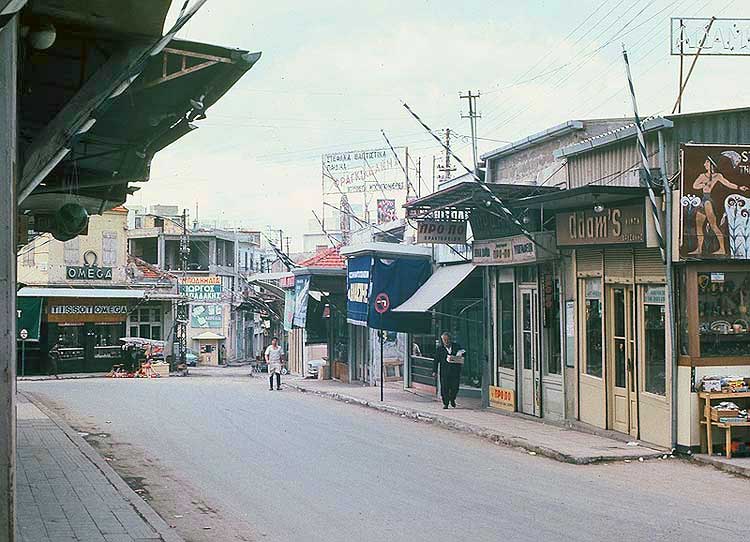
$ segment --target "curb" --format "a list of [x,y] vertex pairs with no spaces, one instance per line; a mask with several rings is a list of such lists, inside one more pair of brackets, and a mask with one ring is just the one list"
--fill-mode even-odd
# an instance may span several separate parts
[[750,466],[747,467],[743,466],[729,464],[709,456],[701,456],[693,454],[688,458],[692,461],[701,465],[709,466],[728,473],[746,478],[750,478]]
[[185,542],[153,509],[149,504],[130,488],[127,484],[99,454],[96,450],[63,420],[31,393],[18,391],[53,421],[77,447],[85,457],[95,465],[126,502],[135,508],[136,512],[142,517],[144,521],[152,527],[164,542]]
[[98,378],[106,378],[106,373],[90,373],[92,374],[62,375],[57,375],[60,377],[56,379],[54,377],[42,375],[32,376],[17,376],[15,380],[22,382],[37,382],[69,380],[89,379]]
[[579,457],[564,453],[557,450],[540,445],[532,444],[522,437],[512,437],[487,428],[463,422],[447,417],[427,412],[385,404],[376,403],[335,392],[315,390],[307,388],[296,383],[286,383],[286,385],[300,392],[313,394],[342,402],[353,404],[387,413],[428,423],[456,431],[473,435],[499,445],[517,448],[564,463],[579,465],[585,465],[608,462],[619,462],[657,459],[662,457],[665,453],[656,451],[652,454],[632,456],[621,456],[603,455]]

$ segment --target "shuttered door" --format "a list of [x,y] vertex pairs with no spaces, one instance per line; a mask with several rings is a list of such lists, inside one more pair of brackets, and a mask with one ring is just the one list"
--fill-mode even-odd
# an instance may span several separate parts
[[633,283],[634,266],[633,259],[633,249],[629,247],[622,248],[618,247],[604,249],[604,274],[605,282],[610,283],[628,284]]
[[641,283],[662,283],[666,281],[665,274],[665,265],[661,258],[661,254],[658,248],[639,248],[635,250],[635,268],[636,282]]
[[602,250],[584,249],[576,249],[576,272],[578,277],[602,277]]

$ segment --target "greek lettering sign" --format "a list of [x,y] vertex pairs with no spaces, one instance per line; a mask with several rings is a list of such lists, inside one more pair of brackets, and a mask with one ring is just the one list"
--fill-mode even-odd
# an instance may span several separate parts
[[[514,265],[530,263],[551,258],[555,252],[554,238],[552,232],[546,232],[533,235],[534,242],[525,236],[516,236],[490,240],[473,241],[472,262],[477,265]],[[544,247],[540,250],[539,246]]]
[[418,221],[417,230],[417,243],[459,244],[466,244],[467,222],[452,222],[428,220]]
[[491,386],[489,388],[489,394],[490,406],[511,412],[515,412],[515,390]]
[[702,48],[700,46],[710,22],[710,18],[671,18],[671,55],[695,56],[700,49],[700,56],[739,56],[750,55],[750,19],[715,18]]
[[[324,154],[322,158],[324,177],[323,190],[324,194],[358,193],[374,191],[400,191],[405,189],[405,183],[403,179],[403,173],[393,151],[389,148],[340,152]],[[400,153],[402,149],[398,148],[395,152]],[[403,164],[405,159],[401,158]]]
[[601,213],[596,213],[591,209],[556,214],[557,246],[571,246],[633,244],[643,244],[645,240],[645,224],[644,207],[642,203],[605,208]]
[[221,299],[222,290],[221,277],[184,277],[179,279],[179,293],[194,300],[216,301]]
[[83,254],[84,266],[66,266],[66,276],[68,280],[112,280],[112,267],[100,267],[97,265],[98,257],[94,251],[87,251]]

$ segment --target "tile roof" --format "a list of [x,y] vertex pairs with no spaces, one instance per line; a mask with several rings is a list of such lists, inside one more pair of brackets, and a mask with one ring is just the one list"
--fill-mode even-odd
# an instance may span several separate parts
[[346,259],[340,255],[340,246],[335,246],[319,252],[311,257],[298,263],[302,267],[333,268],[344,269],[346,266]]
[[132,264],[136,268],[139,278],[146,279],[160,279],[165,278],[170,280],[175,277],[167,272],[162,271],[155,266],[135,256],[129,255],[128,258],[129,264]]

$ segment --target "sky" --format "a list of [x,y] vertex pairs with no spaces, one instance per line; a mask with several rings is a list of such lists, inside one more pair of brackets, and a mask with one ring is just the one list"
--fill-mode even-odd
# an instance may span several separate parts
[[[194,213],[197,202],[200,221],[242,227],[283,229],[291,238],[292,252],[302,248],[302,234],[309,231],[322,207],[321,154],[333,152],[385,147],[381,128],[395,146],[408,146],[413,159],[423,158],[424,191],[432,184],[432,157],[441,153],[439,145],[402,108],[405,101],[435,130],[449,128],[457,134],[454,151],[470,162],[469,125],[466,100],[459,99],[459,92],[480,91],[478,130],[480,154],[571,119],[621,118],[633,115],[622,57],[622,46],[627,47],[641,115],[670,114],[677,95],[679,59],[669,55],[670,17],[747,17],[746,0],[469,0],[340,1],[336,0],[253,2],[245,0],[209,0],[178,37],[263,53],[259,62],[211,109],[195,130],[155,156],[150,179],[128,202],[141,205],[176,204]],[[712,57],[699,58],[683,100],[683,112],[750,106],[750,57]],[[165,26],[171,26],[183,1],[175,0]]]

